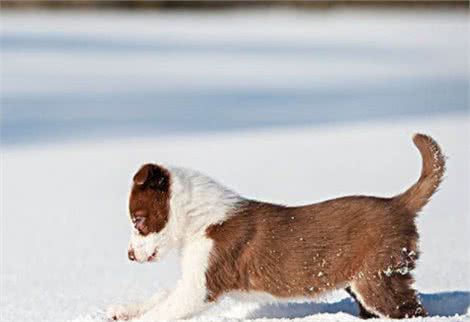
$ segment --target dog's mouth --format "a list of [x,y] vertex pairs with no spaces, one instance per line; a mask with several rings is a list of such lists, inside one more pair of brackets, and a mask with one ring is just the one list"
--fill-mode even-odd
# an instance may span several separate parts
[[152,262],[156,260],[157,256],[157,250],[153,250],[155,251],[147,258],[147,262]]
[[137,258],[133,249],[132,249],[128,251],[128,254],[129,260],[134,261],[136,261],[140,263],[151,262],[155,261],[157,258],[157,250],[154,250],[152,254],[146,258]]

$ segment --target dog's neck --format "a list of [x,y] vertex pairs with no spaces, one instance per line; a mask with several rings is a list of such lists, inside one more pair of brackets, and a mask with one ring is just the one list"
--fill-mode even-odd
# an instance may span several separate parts
[[190,238],[204,235],[208,227],[215,224],[221,223],[228,218],[233,211],[234,207],[243,199],[237,194],[203,174],[193,170],[175,167],[168,167],[171,174],[171,185],[170,214],[169,223],[173,236],[178,239],[177,241],[180,247]]

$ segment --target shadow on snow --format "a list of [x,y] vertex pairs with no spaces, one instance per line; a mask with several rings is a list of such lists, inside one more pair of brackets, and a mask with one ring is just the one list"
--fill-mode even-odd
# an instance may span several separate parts
[[[334,313],[343,312],[358,316],[358,309],[356,304],[352,298],[346,298],[339,302],[333,303],[293,303],[271,304],[264,305],[253,312],[249,314],[248,318],[252,319],[259,318],[300,318],[320,313]],[[470,304],[470,292],[464,292],[458,291],[456,292],[445,292],[429,294],[420,294],[421,299],[430,316],[449,316],[466,314]]]

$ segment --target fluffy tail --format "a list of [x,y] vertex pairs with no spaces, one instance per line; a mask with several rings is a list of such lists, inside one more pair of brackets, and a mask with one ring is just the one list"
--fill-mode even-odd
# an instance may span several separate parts
[[433,194],[434,194],[442,180],[445,170],[445,156],[443,155],[439,146],[431,137],[423,134],[415,134],[413,138],[414,143],[420,151],[422,158],[422,171],[419,180],[406,191],[395,198],[398,203],[412,213],[417,213],[426,205]]

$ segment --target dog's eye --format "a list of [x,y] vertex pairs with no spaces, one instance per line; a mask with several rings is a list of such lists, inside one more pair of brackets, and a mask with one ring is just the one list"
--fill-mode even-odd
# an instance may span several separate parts
[[132,219],[135,229],[141,233],[145,232],[146,228],[145,223],[145,217],[135,217]]
[[144,222],[145,221],[145,217],[134,217],[132,220],[132,221],[134,225],[135,226],[136,226]]

